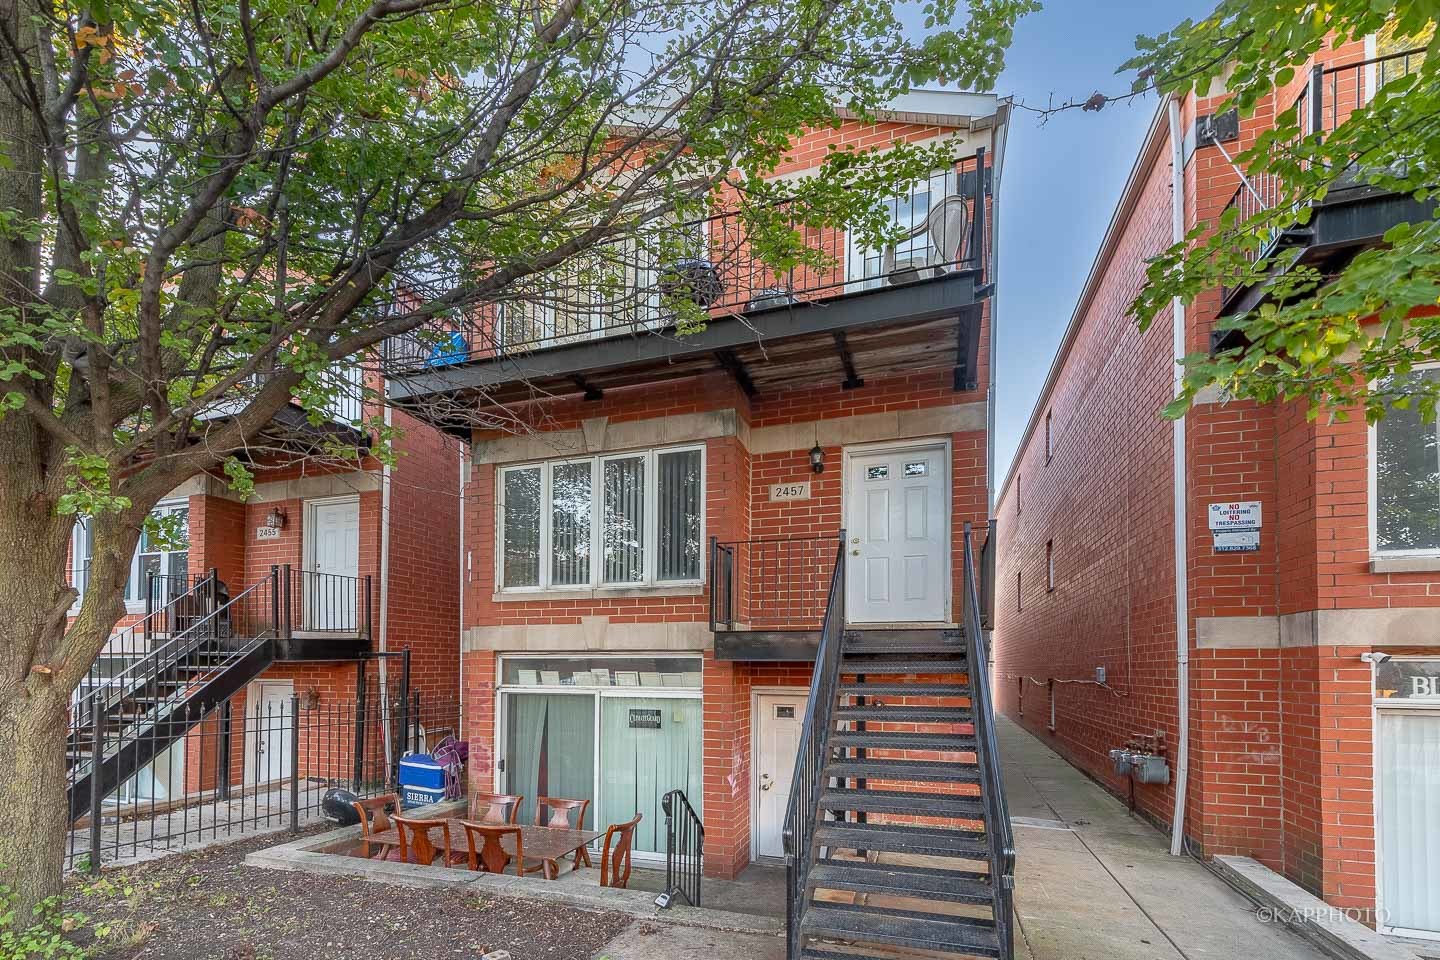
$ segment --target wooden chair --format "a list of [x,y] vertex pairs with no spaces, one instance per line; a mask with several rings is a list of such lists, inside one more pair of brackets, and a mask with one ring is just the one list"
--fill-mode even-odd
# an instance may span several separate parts
[[392,817],[398,836],[398,847],[385,855],[385,860],[432,865],[438,862],[443,866],[451,866],[466,863],[468,859],[464,853],[450,851],[449,821],[444,819],[419,819],[397,816]]
[[470,804],[470,816],[472,821],[491,824],[518,824],[518,818],[523,797],[516,795],[489,794],[481,793],[472,796]]
[[[627,887],[631,871],[631,856],[635,829],[642,818],[642,814],[637,812],[633,819],[623,824],[610,825],[607,829],[602,844],[602,856],[600,868],[600,885],[623,889]],[[612,853],[612,840],[615,845]]]
[[352,806],[357,810],[362,828],[362,853],[367,858],[374,857],[377,852],[382,852],[388,845],[384,843],[372,845],[371,837],[377,833],[389,830],[391,826],[390,810],[399,810],[400,799],[398,794],[391,793],[378,796],[373,798],[355,801]]
[[465,831],[468,849],[468,868],[473,871],[482,871],[501,875],[512,859],[512,855],[504,849],[503,840],[506,836],[514,836],[516,874],[523,876],[524,853],[522,832],[520,826],[461,821],[461,825]]
[[[534,825],[579,830],[584,829],[585,816],[590,801],[547,797],[537,797]],[[588,867],[592,865],[587,848],[581,847],[576,851],[573,869],[579,869],[581,865]]]

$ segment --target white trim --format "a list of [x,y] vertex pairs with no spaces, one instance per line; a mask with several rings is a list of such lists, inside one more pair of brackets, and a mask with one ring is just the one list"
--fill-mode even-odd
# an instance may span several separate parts
[[786,697],[798,697],[804,702],[808,697],[810,688],[797,686],[770,686],[756,687],[752,686],[750,708],[751,714],[749,754],[750,758],[749,768],[750,772],[748,791],[750,799],[749,805],[750,833],[750,862],[771,862],[777,859],[768,857],[762,861],[758,852],[759,840],[759,797],[755,781],[755,769],[761,717],[759,706],[761,699],[767,696]]
[[[360,508],[359,497],[355,494],[340,495],[303,500],[302,507],[303,514],[301,535],[302,543],[302,570],[312,571],[315,565],[313,532],[317,524],[314,518],[316,508],[320,506],[354,503],[358,522]],[[359,556],[357,547],[357,565]],[[357,538],[359,532],[357,527]]]
[[[593,590],[601,598],[609,591],[622,592],[641,590],[663,591],[679,587],[702,587],[706,577],[706,554],[708,457],[705,443],[701,442],[575,457],[507,464],[495,467],[495,518],[493,571],[496,596],[514,597],[533,596],[539,599],[554,598],[580,590]],[[658,460],[663,455],[698,451],[700,457],[699,536],[698,577],[662,580],[658,578],[659,542],[659,483]],[[612,460],[642,460],[644,542],[642,548],[642,580],[609,583],[603,580],[603,510],[604,464]],[[589,581],[585,583],[552,585],[551,577],[552,472],[557,464],[573,465],[582,463],[591,464],[591,508]],[[540,493],[538,585],[528,586],[506,586],[504,572],[505,544],[505,477],[508,473],[532,469],[540,470]]]
[[[1372,782],[1372,835],[1374,839],[1374,879],[1376,895],[1375,908],[1376,929],[1380,934],[1426,940],[1440,941],[1440,931],[1430,931],[1392,926],[1383,922],[1385,915],[1383,892],[1383,846],[1381,837],[1382,783],[1379,742],[1379,722],[1381,712],[1400,713],[1440,713],[1440,703],[1395,703],[1378,700],[1374,696],[1377,665],[1372,659],[1370,688],[1372,708],[1371,712]],[[1433,656],[1414,655],[1397,657],[1396,660],[1435,660]]]
[[944,499],[945,503],[943,539],[944,547],[944,609],[940,622],[953,622],[953,560],[954,547],[953,536],[954,524],[953,456],[951,438],[947,436],[851,445],[842,448],[842,483],[841,526],[849,520],[850,499],[854,493],[850,488],[851,459],[855,456],[864,456],[918,449],[941,449],[943,454],[945,480]]
[[257,679],[246,686],[246,731],[244,739],[244,751],[242,781],[245,786],[254,786],[279,782],[283,777],[273,780],[260,780],[257,775],[259,771],[259,764],[255,753],[262,733],[257,722],[264,697],[264,686],[288,687],[293,698],[294,694],[294,679],[278,678],[276,679]]

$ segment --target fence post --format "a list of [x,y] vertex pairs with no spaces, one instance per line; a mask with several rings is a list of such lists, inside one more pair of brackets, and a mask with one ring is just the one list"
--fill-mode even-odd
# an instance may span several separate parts
[[97,695],[91,700],[92,757],[90,775],[90,784],[89,869],[92,874],[99,874],[101,862],[101,831],[104,793],[103,786],[103,761],[105,737],[105,710],[104,697]]
[[280,635],[281,631],[279,566],[272,564],[270,569],[271,585],[271,624],[276,636]]
[[366,740],[365,734],[367,723],[367,706],[366,661],[360,659],[357,663],[354,745],[352,790],[359,793],[364,773],[364,752]]
[[216,789],[218,798],[224,802],[230,799],[231,762],[232,706],[231,700],[227,698],[220,707],[219,716],[219,739],[216,752]]
[[298,833],[300,825],[299,819],[300,737],[299,710],[299,696],[292,693],[290,700],[291,727],[290,732],[291,759],[290,780],[290,833]]
[[363,597],[364,605],[364,614],[365,636],[367,643],[367,647],[373,645],[373,621],[372,598],[372,579],[370,575],[366,575],[364,579]]
[[[147,642],[147,647],[152,634],[152,615],[154,611],[153,599],[154,595],[154,574],[147,573],[145,583],[145,612],[143,620],[143,634]],[[171,625],[167,624],[167,629],[171,629]]]

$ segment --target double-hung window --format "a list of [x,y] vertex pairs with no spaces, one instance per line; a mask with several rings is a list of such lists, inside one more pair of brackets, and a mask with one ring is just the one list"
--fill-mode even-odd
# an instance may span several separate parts
[[[1404,408],[1391,407],[1373,429],[1374,473],[1373,477],[1374,543],[1376,555],[1413,555],[1440,554],[1440,438],[1436,420],[1425,421],[1415,402]],[[1440,380],[1440,369],[1430,368],[1410,374],[1413,379],[1434,383]]]
[[[188,502],[180,501],[176,503],[158,505],[151,513],[158,520],[173,518],[165,525],[170,537],[154,535],[147,529],[142,531],[125,587],[124,598],[128,605],[136,607],[144,603],[146,586],[153,577],[167,578],[160,581],[170,594],[185,589],[188,572]],[[91,520],[83,517],[76,523],[72,537],[72,556],[71,583],[83,595],[89,583],[92,549]]]
[[549,462],[502,468],[499,478],[499,577],[502,590],[634,586],[699,582],[701,578],[704,479],[702,447],[686,447]]

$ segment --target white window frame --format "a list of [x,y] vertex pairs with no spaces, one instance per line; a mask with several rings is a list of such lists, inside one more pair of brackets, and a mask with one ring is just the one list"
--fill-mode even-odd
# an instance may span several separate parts
[[[72,581],[78,592],[72,611],[77,610],[88,588],[89,570],[86,571],[85,582],[80,584],[74,583],[74,571],[87,561],[93,549],[88,530],[89,517],[76,522],[72,530],[70,574]],[[140,545],[139,541],[132,555],[124,599],[127,614],[143,613],[145,608],[145,597],[140,582]],[[160,501],[151,511],[150,515],[170,513],[178,509],[188,509],[190,505],[187,497]],[[133,584],[138,592],[132,597],[128,591]],[[181,551],[162,551],[163,557]],[[185,552],[189,553],[189,540]]]
[[[707,460],[705,444],[688,444],[678,446],[608,453],[595,456],[509,464],[496,468],[496,517],[494,569],[496,592],[507,594],[531,594],[564,593],[579,590],[616,591],[665,588],[703,585],[706,576],[707,478]],[[691,579],[658,580],[659,494],[658,459],[661,455],[699,451],[700,457],[700,551],[698,577]],[[605,462],[638,458],[643,460],[644,492],[644,542],[642,548],[643,578],[635,581],[607,582],[603,581],[603,466]],[[591,464],[591,515],[590,574],[587,583],[553,584],[551,580],[551,529],[553,516],[552,473],[554,465]],[[538,586],[510,586],[505,584],[505,477],[509,472],[537,469],[541,470],[539,533],[540,549]]]
[[[1431,557],[1440,558],[1440,548],[1398,549],[1381,550],[1378,543],[1378,431],[1380,423],[1370,424],[1367,430],[1367,514],[1369,555],[1372,559],[1418,557]],[[1427,370],[1440,370],[1440,363],[1423,363],[1415,365],[1412,372]],[[1440,416],[1431,427],[1440,432]],[[1440,485],[1435,493],[1440,499]],[[1372,382],[1370,386],[1373,391],[1376,385]]]

